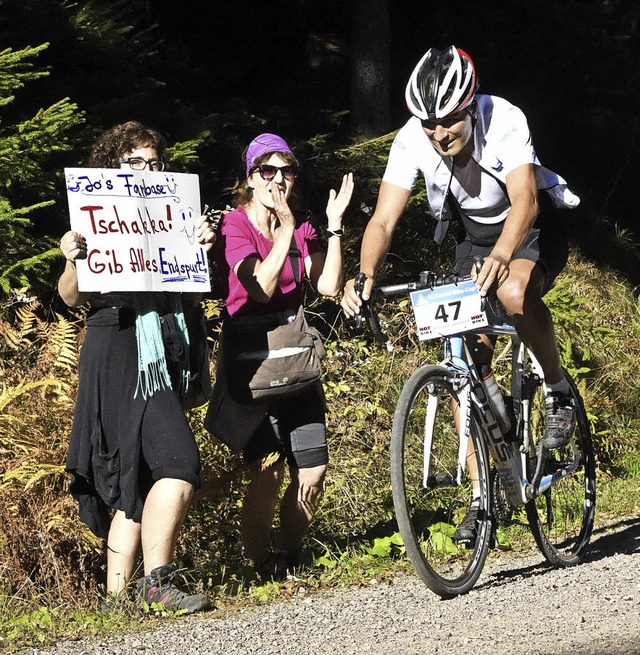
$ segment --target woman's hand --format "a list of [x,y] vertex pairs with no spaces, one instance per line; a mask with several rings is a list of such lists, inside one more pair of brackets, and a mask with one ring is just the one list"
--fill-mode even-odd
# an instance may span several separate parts
[[68,261],[73,263],[77,259],[84,259],[87,255],[86,239],[80,234],[74,231],[67,231],[60,240],[60,247],[65,257]]
[[292,232],[295,228],[295,218],[288,204],[287,200],[286,187],[280,184],[273,182],[271,188],[271,193],[274,204],[274,209],[278,218],[281,227]]
[[328,220],[328,229],[332,230],[336,230],[342,227],[342,221],[344,213],[351,199],[354,187],[353,174],[349,173],[343,176],[342,184],[338,192],[333,189],[330,190],[328,204],[327,202],[326,212]]
[[204,246],[204,250],[208,252],[214,245],[217,237],[216,233],[211,224],[207,215],[203,215],[198,218],[196,225],[196,233],[198,242]]
[[74,262],[78,259],[85,259],[87,256],[87,247],[85,238],[77,232],[71,231],[67,231],[60,240],[60,247],[67,261],[63,272],[58,281],[58,290],[62,299],[68,306],[73,307],[78,306],[89,300],[91,294],[87,292],[80,292],[78,288],[78,273]]

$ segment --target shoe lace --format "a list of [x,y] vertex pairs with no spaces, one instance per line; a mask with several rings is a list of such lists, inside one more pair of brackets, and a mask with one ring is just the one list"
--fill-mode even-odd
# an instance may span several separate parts
[[478,504],[472,504],[468,509],[459,527],[470,528],[474,527],[477,520],[479,508]]
[[188,594],[182,591],[177,585],[174,580],[177,573],[187,570],[185,567],[181,569],[173,569],[162,577],[153,579],[149,585],[150,590],[154,591],[153,595],[159,594],[165,597],[170,597],[174,599],[180,599],[188,597]]

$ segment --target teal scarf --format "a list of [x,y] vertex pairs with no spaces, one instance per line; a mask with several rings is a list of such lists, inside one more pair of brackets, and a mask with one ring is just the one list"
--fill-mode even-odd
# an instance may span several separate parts
[[[159,315],[156,309],[153,293],[135,294],[135,302],[136,318],[135,322],[138,362],[138,377],[134,398],[140,393],[145,400],[153,395],[156,391],[164,389],[173,389],[171,378],[167,367],[165,347],[162,336],[162,329]],[[187,355],[184,361],[188,362],[189,337],[184,315],[180,294],[171,292],[171,309],[176,321]],[[189,382],[189,372],[188,365],[180,370],[176,391],[179,395],[187,391]]]

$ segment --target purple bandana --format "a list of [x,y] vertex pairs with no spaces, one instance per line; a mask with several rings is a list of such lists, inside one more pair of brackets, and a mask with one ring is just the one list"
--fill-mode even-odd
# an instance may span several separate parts
[[264,154],[274,152],[293,154],[287,143],[280,137],[274,134],[268,133],[263,133],[255,138],[250,144],[246,153],[246,175],[248,177],[256,159]]

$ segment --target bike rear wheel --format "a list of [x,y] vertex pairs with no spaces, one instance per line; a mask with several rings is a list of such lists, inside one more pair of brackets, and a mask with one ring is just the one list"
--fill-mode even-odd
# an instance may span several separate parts
[[[478,579],[486,559],[491,533],[489,502],[489,467],[486,446],[481,439],[471,439],[467,457],[459,452],[460,439],[456,427],[455,414],[461,412],[452,374],[442,366],[424,366],[414,373],[405,385],[400,395],[394,417],[391,448],[391,475],[395,513],[407,554],[418,574],[431,590],[442,597],[449,598],[469,591]],[[473,491],[471,469],[480,494],[475,542],[461,540],[457,531],[472,501]],[[468,415],[460,418],[475,426],[473,415],[475,409],[470,407]]]
[[[579,460],[577,469],[551,486],[547,491],[526,504],[527,517],[536,542],[546,559],[555,566],[573,566],[581,561],[588,546],[594,521],[596,495],[595,484],[595,461],[589,425],[582,399],[574,383],[570,380],[571,392],[576,408],[576,429],[571,442],[565,447],[549,451],[544,463],[544,474],[550,474],[566,466],[574,457],[573,447]],[[530,432],[535,449],[544,434],[545,405],[542,386],[538,386],[533,396],[530,414]],[[530,475],[535,466],[537,459],[533,458],[530,464]]]

